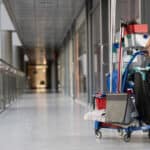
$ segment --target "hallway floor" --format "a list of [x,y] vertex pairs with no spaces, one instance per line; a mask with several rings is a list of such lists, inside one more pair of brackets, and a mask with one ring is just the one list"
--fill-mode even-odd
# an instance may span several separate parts
[[3,150],[65,150],[113,150],[134,150],[132,149],[141,150],[150,150],[150,141],[147,137],[147,134],[139,132],[133,135],[130,143],[125,143],[122,139],[117,132],[110,130],[103,130],[103,140],[96,140],[93,131],[93,122],[88,122],[83,120],[83,116],[87,109],[80,105],[75,103],[68,97],[52,94],[26,94],[11,106],[4,112],[0,116],[0,149]]

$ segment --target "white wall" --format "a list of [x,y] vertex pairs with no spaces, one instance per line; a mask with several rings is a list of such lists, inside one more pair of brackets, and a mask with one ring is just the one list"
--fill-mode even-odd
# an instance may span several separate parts
[[19,38],[17,33],[16,32],[12,32],[12,45],[15,46],[22,46],[22,43]]
[[21,64],[20,60],[19,56],[20,58],[20,51],[19,47],[15,46],[13,46],[12,49],[12,64],[15,68],[20,69],[20,64],[21,66],[20,62]]
[[1,5],[1,29],[4,30],[11,30],[11,31],[15,30],[14,26],[11,20],[5,7],[3,3]]
[[22,44],[16,32],[15,31],[14,25],[13,24],[3,3],[2,2],[1,0],[0,3],[0,58],[1,58],[7,62],[11,64],[14,64],[15,67],[18,67],[19,65],[18,49],[15,47],[20,46],[22,45]]

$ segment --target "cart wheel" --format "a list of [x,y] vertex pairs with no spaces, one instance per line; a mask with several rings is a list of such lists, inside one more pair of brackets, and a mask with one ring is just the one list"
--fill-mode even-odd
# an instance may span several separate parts
[[125,134],[124,137],[124,141],[126,142],[130,142],[131,136],[131,134],[129,133],[127,134]]
[[150,140],[150,130],[148,130],[148,137]]
[[100,130],[96,130],[95,133],[97,139],[101,139],[102,137],[102,132]]

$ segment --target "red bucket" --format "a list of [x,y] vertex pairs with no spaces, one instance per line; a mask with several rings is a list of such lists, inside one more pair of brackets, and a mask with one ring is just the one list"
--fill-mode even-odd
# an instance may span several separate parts
[[95,106],[97,107],[95,107],[97,110],[106,109],[106,97],[95,97]]
[[131,25],[128,25],[125,29],[125,34],[124,32],[125,35],[129,34],[142,33],[148,33],[148,24],[135,24]]

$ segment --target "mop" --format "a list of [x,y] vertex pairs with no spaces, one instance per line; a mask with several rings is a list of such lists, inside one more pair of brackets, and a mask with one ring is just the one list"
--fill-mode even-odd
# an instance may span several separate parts
[[121,86],[122,84],[122,72],[121,68],[123,67],[122,60],[123,48],[122,50],[123,43],[124,29],[124,25],[121,20],[120,27],[120,40],[119,51],[118,55],[119,53],[118,62],[118,80],[117,87],[118,93],[120,93],[122,88]]

